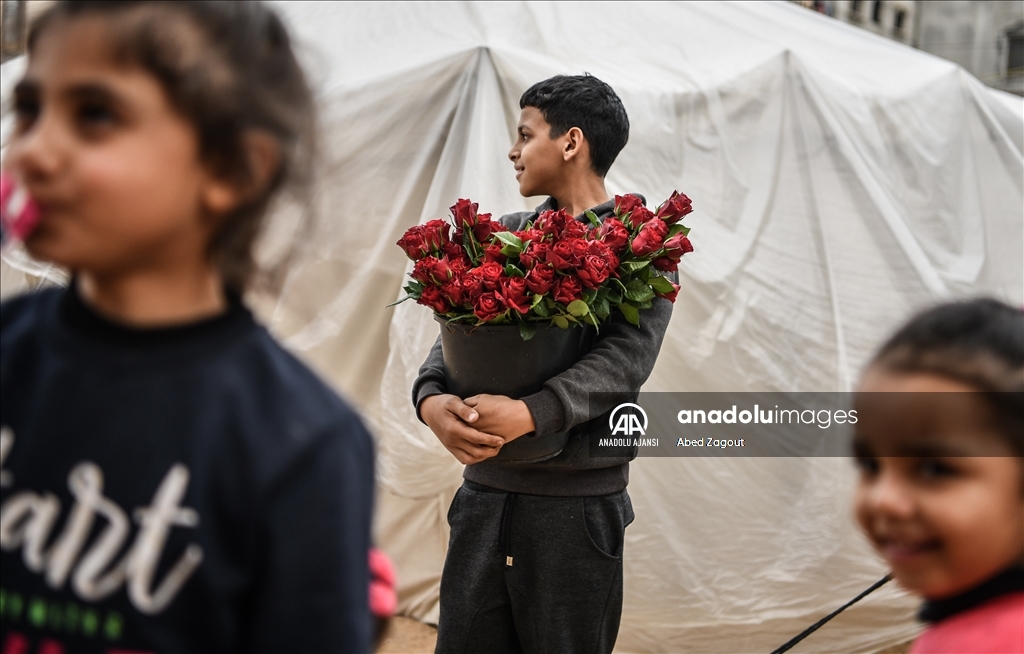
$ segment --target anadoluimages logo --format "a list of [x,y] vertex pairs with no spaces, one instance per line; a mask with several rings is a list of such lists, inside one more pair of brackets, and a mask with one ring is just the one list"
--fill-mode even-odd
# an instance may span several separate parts
[[644,436],[648,425],[648,418],[643,408],[633,403],[624,403],[617,406],[611,413],[609,417],[609,426],[612,436],[618,435],[633,436]]

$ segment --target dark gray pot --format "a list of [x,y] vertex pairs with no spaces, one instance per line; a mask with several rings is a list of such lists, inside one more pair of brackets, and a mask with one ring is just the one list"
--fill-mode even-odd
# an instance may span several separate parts
[[[517,324],[476,326],[446,322],[443,317],[434,316],[441,325],[441,336],[448,391],[464,399],[481,393],[502,395],[518,399],[539,391],[548,379],[568,369],[588,351],[594,335],[593,328],[579,326],[564,330],[556,327],[541,326],[530,341],[522,341]],[[525,435],[503,446],[494,460],[510,462],[529,462],[545,460],[559,454],[568,440],[568,431],[543,436]]]

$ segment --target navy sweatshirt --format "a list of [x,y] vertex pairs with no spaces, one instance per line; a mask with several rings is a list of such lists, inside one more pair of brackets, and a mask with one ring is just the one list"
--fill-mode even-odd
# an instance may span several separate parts
[[373,445],[357,415],[305,366],[281,348],[236,297],[224,315],[180,327],[139,330],[108,322],[83,304],[74,290],[53,289],[13,299],[0,307],[0,650],[30,652],[367,652],[370,648],[367,563],[373,493]]

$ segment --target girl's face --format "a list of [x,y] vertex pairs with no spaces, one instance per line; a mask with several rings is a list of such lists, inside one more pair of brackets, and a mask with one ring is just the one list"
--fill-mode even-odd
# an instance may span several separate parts
[[991,423],[986,401],[972,387],[943,377],[921,373],[896,373],[876,366],[868,370],[859,389],[854,449],[860,476],[855,498],[855,516],[876,550],[889,564],[897,581],[909,590],[930,599],[940,599],[962,592],[1012,565],[1024,561],[1024,481],[1021,461]]
[[75,270],[114,276],[128,271],[173,269],[197,260],[202,264],[218,200],[223,200],[224,187],[200,163],[197,135],[192,125],[175,111],[158,79],[139,67],[115,62],[108,47],[109,29],[100,17],[85,17],[53,24],[41,34],[30,56],[27,73],[15,90],[16,125],[4,165],[20,179],[42,210],[39,226],[25,243],[32,255]]

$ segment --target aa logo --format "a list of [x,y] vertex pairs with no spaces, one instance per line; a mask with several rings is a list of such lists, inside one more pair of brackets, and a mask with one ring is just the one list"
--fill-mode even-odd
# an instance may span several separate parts
[[612,435],[637,436],[644,436],[648,425],[648,419],[646,413],[639,405],[632,403],[624,403],[617,406],[611,413],[609,419],[609,425]]

